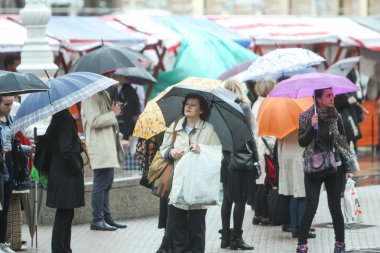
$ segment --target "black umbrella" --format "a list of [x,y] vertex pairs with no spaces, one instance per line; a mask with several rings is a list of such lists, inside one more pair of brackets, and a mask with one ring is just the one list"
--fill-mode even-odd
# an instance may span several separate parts
[[0,95],[7,95],[12,96],[12,95],[28,93],[45,91],[49,91],[49,86],[36,76],[32,74],[28,73],[13,72],[7,71],[0,71]]
[[[211,113],[208,122],[212,124],[220,139],[224,150],[232,152],[235,151],[248,141],[253,139],[250,127],[247,125],[244,114],[240,106],[230,98],[231,92],[222,88],[218,89],[204,89],[187,86],[175,86],[157,102],[163,114],[165,121],[168,126],[174,121],[182,116],[182,104],[186,95],[190,93],[199,93],[207,100]],[[233,94],[232,92],[232,97],[237,97]]]
[[156,79],[147,71],[145,69],[137,67],[131,67],[129,68],[121,68],[117,69],[114,73],[114,75],[117,75],[125,77],[130,83],[139,84],[152,84],[157,83]]
[[94,73],[103,74],[109,72],[114,71],[119,68],[128,67],[137,67],[144,63],[150,60],[145,56],[139,52],[129,48],[122,48],[107,46],[102,46],[102,47],[84,55],[84,56],[77,60],[70,70],[70,72],[90,72]]

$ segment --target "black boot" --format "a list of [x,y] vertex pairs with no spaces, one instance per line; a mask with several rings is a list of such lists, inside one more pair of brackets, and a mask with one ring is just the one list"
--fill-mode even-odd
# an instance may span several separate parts
[[230,230],[224,230],[222,229],[218,231],[221,235],[220,240],[221,238],[221,246],[219,247],[223,248],[226,248],[230,246],[231,235]]
[[232,229],[231,232],[231,236],[230,249],[233,250],[241,249],[242,250],[253,250],[254,248],[254,247],[244,242],[244,241],[242,238],[243,229],[238,231]]

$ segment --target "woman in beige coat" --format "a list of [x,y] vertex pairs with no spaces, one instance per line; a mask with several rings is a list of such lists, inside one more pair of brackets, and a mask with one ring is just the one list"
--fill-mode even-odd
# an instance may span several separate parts
[[[220,141],[212,125],[206,121],[209,115],[209,111],[207,101],[199,94],[192,93],[187,95],[183,104],[182,112],[185,117],[181,118],[176,124],[172,123],[165,133],[163,142],[160,149],[162,156],[169,161],[174,161],[174,169],[179,160],[187,152],[202,153],[199,144],[210,145],[221,145]],[[189,250],[193,253],[201,253],[205,252],[205,234],[206,226],[205,219],[207,207],[201,206],[193,206],[169,205],[168,212],[168,220],[167,231],[171,231],[173,236],[168,235],[168,239],[173,241],[174,248],[173,253],[185,253]],[[172,144],[173,132],[176,132],[176,138],[173,146]]]
[[[290,203],[290,210],[291,222],[289,227],[283,227],[283,230],[292,232],[292,238],[298,238],[298,228],[305,210],[305,199],[306,195],[305,190],[303,166],[303,156],[304,148],[300,147],[298,141],[298,130],[296,130],[291,133],[282,139],[279,139],[278,146],[279,176],[279,194],[291,196]],[[315,233],[310,232],[307,238],[315,238]],[[314,229],[310,230],[314,232]]]
[[81,113],[83,126],[90,159],[90,164],[93,171],[93,186],[91,203],[92,205],[92,217],[91,230],[102,230],[111,231],[117,228],[125,228],[126,226],[113,220],[109,206],[109,192],[112,187],[114,176],[114,168],[119,168],[122,164],[124,155],[119,138],[118,129],[118,124],[116,118],[121,112],[120,104],[111,104],[111,100],[107,91],[102,91],[87,99],[82,102]]

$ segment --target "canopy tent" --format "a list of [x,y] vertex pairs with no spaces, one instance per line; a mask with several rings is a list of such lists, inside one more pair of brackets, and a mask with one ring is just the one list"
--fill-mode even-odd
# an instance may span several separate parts
[[380,17],[378,16],[368,16],[364,17],[351,17],[350,19],[360,24],[377,32],[380,32]]
[[238,33],[249,37],[254,41],[254,45],[271,45],[269,46],[282,45],[308,44],[325,43],[335,43],[338,39],[336,35],[316,26],[313,24],[306,21],[299,17],[293,16],[267,16],[209,16],[210,19],[221,25]]
[[365,27],[350,19],[345,17],[322,17],[318,18],[302,18],[306,21],[314,24],[314,26],[324,29],[330,33],[337,35],[339,39],[341,47],[351,46],[362,47],[367,48],[371,50],[380,50],[380,33],[375,30]]
[[[24,44],[27,35],[26,30],[23,26],[9,19],[5,15],[0,18],[0,52],[19,52]],[[49,43],[54,51],[58,51],[59,46],[59,42],[52,38],[48,38]]]
[[180,45],[182,38],[182,36],[161,24],[156,22],[152,17],[146,16],[126,15],[119,15],[113,19],[141,33],[149,35],[149,37],[158,41],[162,41],[163,46],[165,47],[167,51],[176,51]]

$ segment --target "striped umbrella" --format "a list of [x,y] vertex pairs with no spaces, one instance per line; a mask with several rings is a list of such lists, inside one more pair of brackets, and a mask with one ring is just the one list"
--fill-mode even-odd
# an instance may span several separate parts
[[114,80],[97,74],[84,72],[75,72],[77,73],[72,73],[53,79],[48,82],[51,88],[49,92],[40,92],[29,95],[22,103],[14,119],[11,132],[10,134],[13,134],[20,130],[27,128],[29,126],[49,117],[58,112],[68,108],[77,103],[101,91],[106,89],[117,82]]

